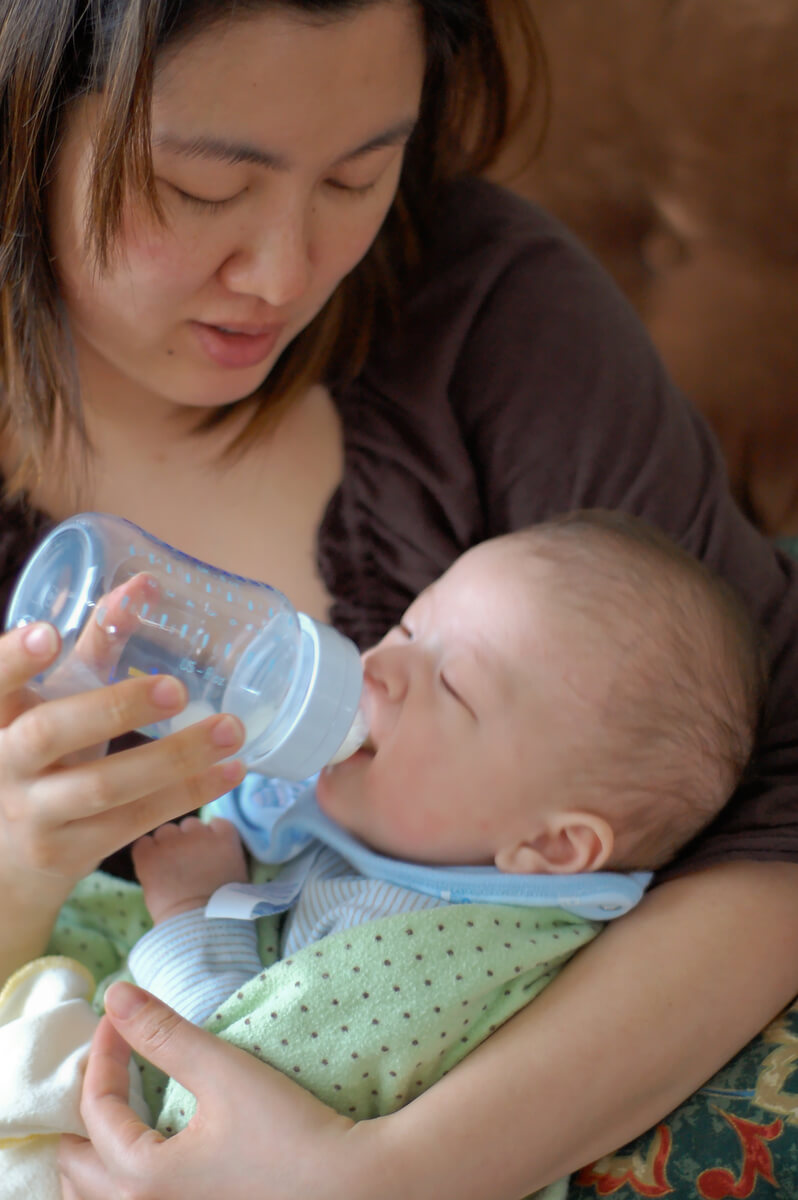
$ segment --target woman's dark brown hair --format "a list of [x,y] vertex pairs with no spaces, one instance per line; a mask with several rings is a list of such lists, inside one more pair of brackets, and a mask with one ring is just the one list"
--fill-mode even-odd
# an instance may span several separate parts
[[[30,484],[40,471],[56,427],[85,439],[69,332],[48,247],[46,220],[46,187],[70,102],[89,92],[101,92],[104,104],[96,150],[90,217],[94,250],[100,270],[111,255],[129,187],[148,199],[155,214],[159,215],[150,154],[150,102],[157,55],[229,16],[247,16],[272,8],[295,10],[316,21],[341,19],[380,0],[4,0],[0,31],[0,137],[5,159],[0,182],[0,429],[12,432],[21,452],[17,470],[6,483],[10,491]],[[426,35],[427,67],[419,125],[408,149],[397,199],[370,252],[340,286],[325,307],[283,354],[258,394],[261,399],[232,449],[246,445],[285,404],[314,381],[350,379],[362,364],[377,307],[395,295],[402,276],[424,244],[437,187],[459,174],[480,172],[492,164],[514,122],[530,107],[544,63],[525,0],[412,0],[422,13]],[[523,79],[511,79],[504,47],[525,48]],[[225,420],[234,406],[227,406],[203,419],[206,428]]]

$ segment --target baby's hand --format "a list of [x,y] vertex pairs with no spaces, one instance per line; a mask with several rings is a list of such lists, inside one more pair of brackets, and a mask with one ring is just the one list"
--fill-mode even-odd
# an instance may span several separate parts
[[187,817],[179,823],[166,824],[136,842],[131,850],[137,876],[142,886],[146,905],[156,925],[183,912],[204,907],[211,895],[226,882],[248,882],[248,870],[243,847],[234,825],[225,819],[215,818],[207,825],[195,817]]

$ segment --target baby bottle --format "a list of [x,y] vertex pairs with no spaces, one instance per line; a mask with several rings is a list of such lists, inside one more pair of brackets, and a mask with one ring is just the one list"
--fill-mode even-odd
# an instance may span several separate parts
[[214,713],[230,712],[242,720],[247,736],[239,757],[250,770],[291,780],[302,780],[327,764],[350,756],[364,740],[367,730],[359,705],[363,682],[360,657],[355,645],[332,628],[296,611],[284,595],[273,587],[216,569],[175,549],[120,517],[86,512],[59,524],[34,552],[17,583],[6,618],[7,629],[39,620],[54,624],[62,638],[59,659],[31,685],[45,698],[63,696],[142,674],[170,674],[183,681],[190,697],[186,709],[176,716],[139,730],[156,739]]

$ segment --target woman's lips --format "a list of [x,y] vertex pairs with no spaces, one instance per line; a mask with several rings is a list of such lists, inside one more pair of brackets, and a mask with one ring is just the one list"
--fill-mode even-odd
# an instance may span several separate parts
[[231,327],[219,326],[193,321],[191,325],[202,349],[213,362],[225,368],[240,369],[254,366],[264,361],[272,352],[284,328],[284,324],[250,329],[239,327]]

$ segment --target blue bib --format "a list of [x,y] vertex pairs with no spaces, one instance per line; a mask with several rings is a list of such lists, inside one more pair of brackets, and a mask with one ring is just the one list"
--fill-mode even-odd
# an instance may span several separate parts
[[585,919],[604,921],[623,915],[638,903],[653,875],[649,872],[595,872],[564,875],[508,874],[492,866],[429,866],[386,857],[374,852],[322,813],[315,799],[314,779],[297,785],[249,774],[238,788],[212,803],[210,812],[233,822],[251,854],[260,861],[273,864],[297,860],[272,883],[252,886],[259,899],[255,916],[286,910],[296,898],[315,858],[312,848],[320,843],[334,850],[361,874],[428,895],[448,903],[479,903],[562,908]]

